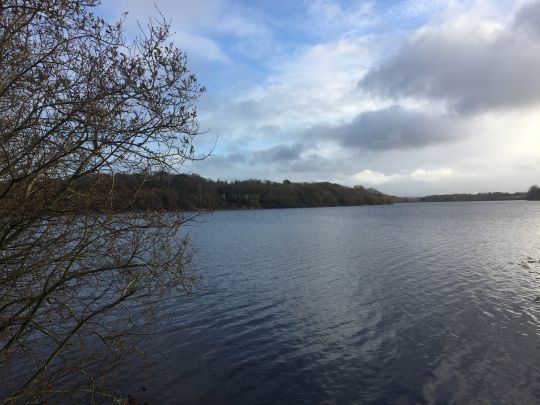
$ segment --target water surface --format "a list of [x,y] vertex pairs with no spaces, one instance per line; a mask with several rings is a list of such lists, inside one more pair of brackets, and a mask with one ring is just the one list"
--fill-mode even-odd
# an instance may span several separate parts
[[540,258],[540,202],[506,202],[425,203],[378,206],[217,212],[205,215],[190,227],[196,267],[203,279],[190,298],[168,302],[158,334],[147,344],[146,351],[156,363],[147,375],[134,370],[133,380],[143,380],[147,391],[141,397],[155,403],[304,403],[308,404],[375,403],[536,403],[540,397],[540,303],[532,301],[540,292],[540,263],[527,263],[527,257]]

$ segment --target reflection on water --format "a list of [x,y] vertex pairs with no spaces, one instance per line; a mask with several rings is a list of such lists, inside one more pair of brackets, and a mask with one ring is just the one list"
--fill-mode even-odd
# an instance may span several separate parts
[[533,404],[540,396],[540,303],[533,300],[540,292],[540,264],[521,265],[531,258],[540,258],[540,204],[532,202],[497,202],[489,203],[433,203],[362,207],[221,212],[206,215],[190,228],[195,254],[195,263],[203,279],[191,298],[167,303],[162,328],[145,349],[156,363],[148,375],[136,371],[126,386],[131,389],[142,380],[147,390],[143,398],[156,403],[416,403],[480,402]]

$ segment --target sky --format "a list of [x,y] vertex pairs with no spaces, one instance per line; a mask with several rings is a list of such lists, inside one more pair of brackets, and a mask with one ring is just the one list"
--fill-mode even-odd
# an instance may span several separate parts
[[302,181],[330,181],[350,186],[361,185],[395,195],[416,196],[441,193],[503,191],[524,191],[540,180],[540,0],[495,0],[489,1],[449,0],[310,0],[104,0],[98,11],[113,21],[127,10],[126,33],[136,33],[139,24],[160,13],[171,22],[172,41],[187,54],[189,65],[207,91],[197,104],[202,133],[194,143],[199,156],[212,151],[210,157],[185,167],[185,171],[220,180],[260,179]]

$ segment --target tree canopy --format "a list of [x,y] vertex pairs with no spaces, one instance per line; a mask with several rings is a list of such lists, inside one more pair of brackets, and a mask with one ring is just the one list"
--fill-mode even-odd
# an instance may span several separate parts
[[266,208],[293,208],[390,204],[396,199],[375,190],[357,186],[353,188],[327,182],[311,183],[294,183],[288,180],[277,182],[251,179],[243,181],[215,181],[193,174],[176,174],[161,172],[149,174],[116,174],[115,179],[115,188],[110,200],[112,209],[118,212],[133,210],[177,211],[182,210],[195,211],[200,210]]
[[514,193],[496,192],[487,192],[489,193],[465,194],[453,194],[431,195],[419,198],[423,202],[442,202],[465,201],[498,201],[517,200],[521,200],[525,198],[525,193],[521,192]]
[[540,189],[538,186],[534,185],[532,186],[531,186],[526,195],[526,199],[529,200],[540,200]]
[[[150,309],[169,291],[188,289],[195,278],[189,272],[186,240],[179,236],[178,230],[185,220],[181,213],[171,213],[165,217],[148,209],[137,209],[130,205],[145,180],[145,174],[154,171],[175,172],[185,162],[194,158],[193,139],[199,132],[195,103],[204,90],[187,67],[186,55],[169,42],[169,24],[165,21],[150,21],[137,38],[129,42],[123,35],[122,21],[109,23],[93,14],[94,0],[4,0],[0,5],[0,402],[45,402],[59,395],[104,395],[105,373],[131,349],[133,331],[139,333],[149,326]],[[118,192],[116,178],[120,174],[138,173],[129,180],[139,183],[123,191],[125,215],[114,215],[114,199]]]

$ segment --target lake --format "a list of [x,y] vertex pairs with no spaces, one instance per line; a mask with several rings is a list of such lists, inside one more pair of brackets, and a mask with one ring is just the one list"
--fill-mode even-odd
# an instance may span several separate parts
[[[298,403],[315,404],[370,403],[536,403],[540,397],[540,302],[533,301],[540,292],[540,263],[531,260],[540,258],[540,202],[503,202],[421,203],[379,206],[215,212],[198,218],[189,228],[195,256],[194,265],[202,279],[189,298],[167,302],[159,332],[144,347],[155,364],[147,375],[135,369],[131,377],[143,381],[147,392],[136,395],[153,403],[248,404]],[[132,393],[135,386],[127,384]]]

